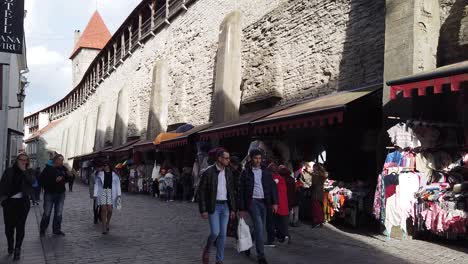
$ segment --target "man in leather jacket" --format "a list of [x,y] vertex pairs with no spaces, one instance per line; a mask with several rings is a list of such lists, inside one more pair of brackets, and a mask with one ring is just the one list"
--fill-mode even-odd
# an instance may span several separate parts
[[234,179],[231,171],[228,166],[230,159],[229,153],[223,149],[219,149],[216,154],[216,160],[215,164],[207,168],[203,173],[200,180],[199,189],[199,210],[203,219],[208,219],[211,231],[205,247],[203,251],[202,260],[204,264],[209,264],[209,253],[210,247],[216,240],[216,246],[217,250],[216,257],[216,263],[219,264],[223,263],[224,257],[224,248],[229,217],[232,219],[235,217],[236,206],[235,187]]
[[254,236],[258,261],[259,264],[267,264],[264,253],[264,232],[267,210],[272,210],[274,214],[278,209],[278,195],[275,182],[270,171],[262,165],[262,151],[258,149],[252,149],[249,154],[251,160],[251,164],[246,165],[240,177],[239,194],[239,203],[240,217],[245,218],[248,212],[254,224]]
[[43,204],[44,210],[40,225],[40,235],[44,236],[49,223],[53,207],[54,207],[53,230],[53,234],[64,236],[65,234],[61,231],[62,215],[65,197],[65,184],[68,180],[69,176],[67,169],[63,165],[64,156],[58,154],[53,159],[53,165],[51,166],[47,165],[40,175],[40,183],[43,188],[44,186],[44,202]]

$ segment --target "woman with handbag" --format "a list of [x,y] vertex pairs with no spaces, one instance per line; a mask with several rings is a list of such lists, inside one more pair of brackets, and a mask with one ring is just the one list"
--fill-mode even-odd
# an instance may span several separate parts
[[[8,254],[10,255],[14,253],[14,260],[19,260],[20,258],[22,244],[25,234],[25,227],[26,221],[30,208],[30,197],[33,191],[32,185],[33,181],[33,176],[29,173],[26,172],[29,165],[29,157],[25,154],[19,154],[13,166],[7,169],[4,173],[0,181],[0,201],[3,209],[5,229],[8,245]],[[16,244],[15,241],[15,230],[16,232]]]
[[109,225],[112,214],[113,208],[120,207],[121,195],[121,189],[120,180],[117,174],[113,172],[110,164],[107,160],[104,165],[104,170],[98,173],[95,184],[94,189],[94,196],[97,200],[98,204],[101,209],[101,220],[103,228],[102,234],[106,234],[110,231]]

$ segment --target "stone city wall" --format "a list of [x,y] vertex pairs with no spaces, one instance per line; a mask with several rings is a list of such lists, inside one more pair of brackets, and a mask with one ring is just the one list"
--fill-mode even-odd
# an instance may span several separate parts
[[[101,83],[94,94],[79,108],[70,114],[54,129],[62,131],[68,129],[67,133],[58,134],[68,137],[57,142],[73,142],[72,146],[63,147],[69,157],[91,152],[113,142],[121,142],[123,138],[137,136],[146,138],[151,99],[155,88],[167,105],[167,125],[182,122],[199,125],[212,121],[216,57],[221,24],[227,15],[237,10],[241,13],[242,42],[241,47],[242,79],[241,86],[242,92],[241,105],[254,105],[257,101],[269,100],[275,104],[324,95],[339,90],[347,90],[383,81],[385,14],[385,0],[369,1],[364,0],[346,1],[259,0],[235,1],[199,0],[148,41]],[[163,65],[167,71],[167,80],[159,81],[155,65]],[[119,128],[126,127],[120,132],[113,132],[116,120]],[[116,108],[123,105],[128,113]],[[166,82],[168,87],[158,87]],[[114,135],[120,137],[114,140]]]

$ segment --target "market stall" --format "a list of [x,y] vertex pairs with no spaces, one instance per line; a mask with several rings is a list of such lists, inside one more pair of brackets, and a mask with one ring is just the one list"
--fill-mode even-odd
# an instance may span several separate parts
[[388,135],[390,143],[382,172],[379,176],[374,201],[374,215],[385,227],[385,233],[389,239],[396,226],[401,230],[404,239],[408,234],[418,237],[423,233],[429,233],[451,239],[467,237],[468,219],[468,161],[466,140],[468,112],[467,96],[468,80],[468,61],[437,69],[433,71],[419,74],[388,82],[392,99],[406,104],[405,111],[401,111],[402,116],[388,116]]

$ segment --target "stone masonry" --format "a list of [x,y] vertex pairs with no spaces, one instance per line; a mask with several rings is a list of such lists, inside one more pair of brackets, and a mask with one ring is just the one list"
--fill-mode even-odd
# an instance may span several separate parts
[[[56,140],[56,142],[72,142],[72,146],[65,147],[68,157],[89,153],[113,142],[114,135],[146,138],[151,99],[153,94],[166,94],[163,99],[167,104],[167,115],[163,118],[157,117],[157,121],[165,119],[161,129],[168,125],[183,122],[199,125],[211,121],[213,117],[215,70],[220,26],[227,15],[235,11],[240,12],[242,33],[241,44],[241,104],[254,104],[262,100],[274,98],[274,103],[281,104],[324,95],[340,90],[346,90],[383,82],[386,4],[384,0],[369,1],[363,0],[348,1],[342,0],[309,1],[295,0],[252,0],[232,1],[198,0],[158,32],[140,48],[136,49],[131,56],[102,82],[84,104],[63,118],[62,122],[53,129],[70,132],[58,134],[72,136],[70,140]],[[163,61],[167,67],[167,81],[163,91],[152,91],[159,86],[154,84],[154,70],[157,61]],[[119,91],[126,90],[128,102],[123,103],[128,113],[122,113],[123,109],[117,109]],[[129,120],[119,120],[119,130],[126,125],[126,131],[114,132],[117,113]],[[455,0],[443,0],[443,8],[448,11]],[[75,143],[79,137],[84,138],[82,142]],[[441,21],[450,15],[442,15]],[[120,143],[122,138],[114,140]]]

